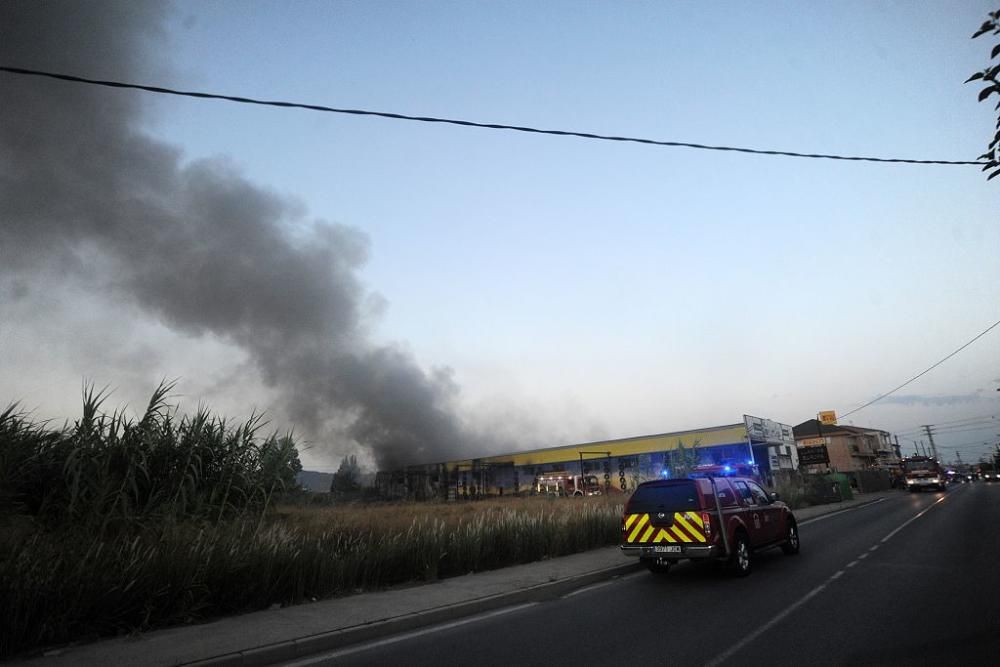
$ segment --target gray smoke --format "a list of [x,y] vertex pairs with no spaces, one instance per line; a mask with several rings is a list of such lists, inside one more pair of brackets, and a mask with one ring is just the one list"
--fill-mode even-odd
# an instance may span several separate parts
[[[176,330],[190,335],[213,334],[246,350],[266,383],[280,391],[286,412],[298,428],[316,437],[336,423],[371,452],[380,468],[458,456],[470,437],[451,410],[457,389],[447,372],[424,373],[403,350],[370,344],[364,332],[367,293],[356,277],[368,254],[367,237],[355,228],[307,218],[300,204],[249,182],[222,159],[182,164],[179,151],[142,133],[146,94],[0,73],[0,275],[15,298],[23,298],[32,277],[82,281],[123,294]],[[70,2],[5,1],[0,6],[0,63],[128,81],[163,80],[166,65],[153,57],[166,51],[164,27],[169,9],[159,2]]]

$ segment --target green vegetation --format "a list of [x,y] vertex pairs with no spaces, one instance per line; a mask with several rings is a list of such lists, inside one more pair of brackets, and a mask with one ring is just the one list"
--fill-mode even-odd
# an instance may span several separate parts
[[11,407],[0,416],[0,658],[50,645],[160,627],[419,580],[428,580],[557,556],[617,542],[621,507],[617,498],[570,499],[508,498],[482,503],[341,505],[332,507],[294,506],[283,499],[301,465],[291,436],[259,437],[260,417],[234,426],[204,410],[191,417],[179,417],[165,402],[171,386],[159,387],[139,420],[101,412],[103,393],[85,390],[83,417],[70,427],[52,428]]
[[[987,101],[994,94],[1000,96],[1000,63],[994,65],[992,61],[1000,57],[1000,41],[992,47],[990,55],[990,62],[984,70],[975,73],[967,79],[965,83],[977,81],[987,85],[979,91],[978,98],[979,102]],[[978,160],[985,160],[982,171],[990,171],[987,180],[1000,175],[1000,122],[1000,113],[998,113],[994,134],[985,153],[979,156]],[[1000,9],[989,13],[988,18],[972,36],[973,39],[990,34],[994,36],[1000,35]],[[1000,111],[1000,101],[995,106],[996,110]]]

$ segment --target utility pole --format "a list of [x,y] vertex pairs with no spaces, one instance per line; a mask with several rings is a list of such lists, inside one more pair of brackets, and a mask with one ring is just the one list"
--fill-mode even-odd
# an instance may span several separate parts
[[920,441],[921,455],[925,456],[927,455],[927,451],[922,438]]
[[933,455],[934,459],[938,459],[938,453],[934,442],[931,425],[925,425],[921,427],[925,430],[928,437]]

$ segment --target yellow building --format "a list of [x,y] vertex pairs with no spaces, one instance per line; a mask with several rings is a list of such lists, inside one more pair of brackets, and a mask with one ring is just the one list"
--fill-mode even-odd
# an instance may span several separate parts
[[[557,474],[594,476],[604,493],[628,493],[641,480],[683,474],[695,465],[731,463],[756,466],[766,473],[778,459],[780,440],[782,430],[787,430],[790,439],[791,427],[752,417],[745,417],[744,422],[706,428],[576,444],[514,452],[506,454],[410,466],[404,470],[378,473],[377,484],[384,494],[420,498],[438,497],[461,498],[494,495],[535,493],[541,488],[538,479]],[[765,436],[762,426],[765,422],[769,427]]]

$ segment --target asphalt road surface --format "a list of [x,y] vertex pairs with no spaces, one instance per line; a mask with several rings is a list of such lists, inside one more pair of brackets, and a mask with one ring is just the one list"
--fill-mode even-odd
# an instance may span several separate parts
[[801,526],[802,553],[789,557],[775,549],[755,556],[753,573],[747,579],[733,579],[714,569],[683,563],[664,576],[642,572],[564,595],[342,649],[295,663],[299,665],[470,665],[624,665],[640,663],[660,665],[881,665],[892,664],[977,665],[1000,664],[1000,484],[977,483],[950,487],[949,492],[892,493],[878,503],[804,522]]

